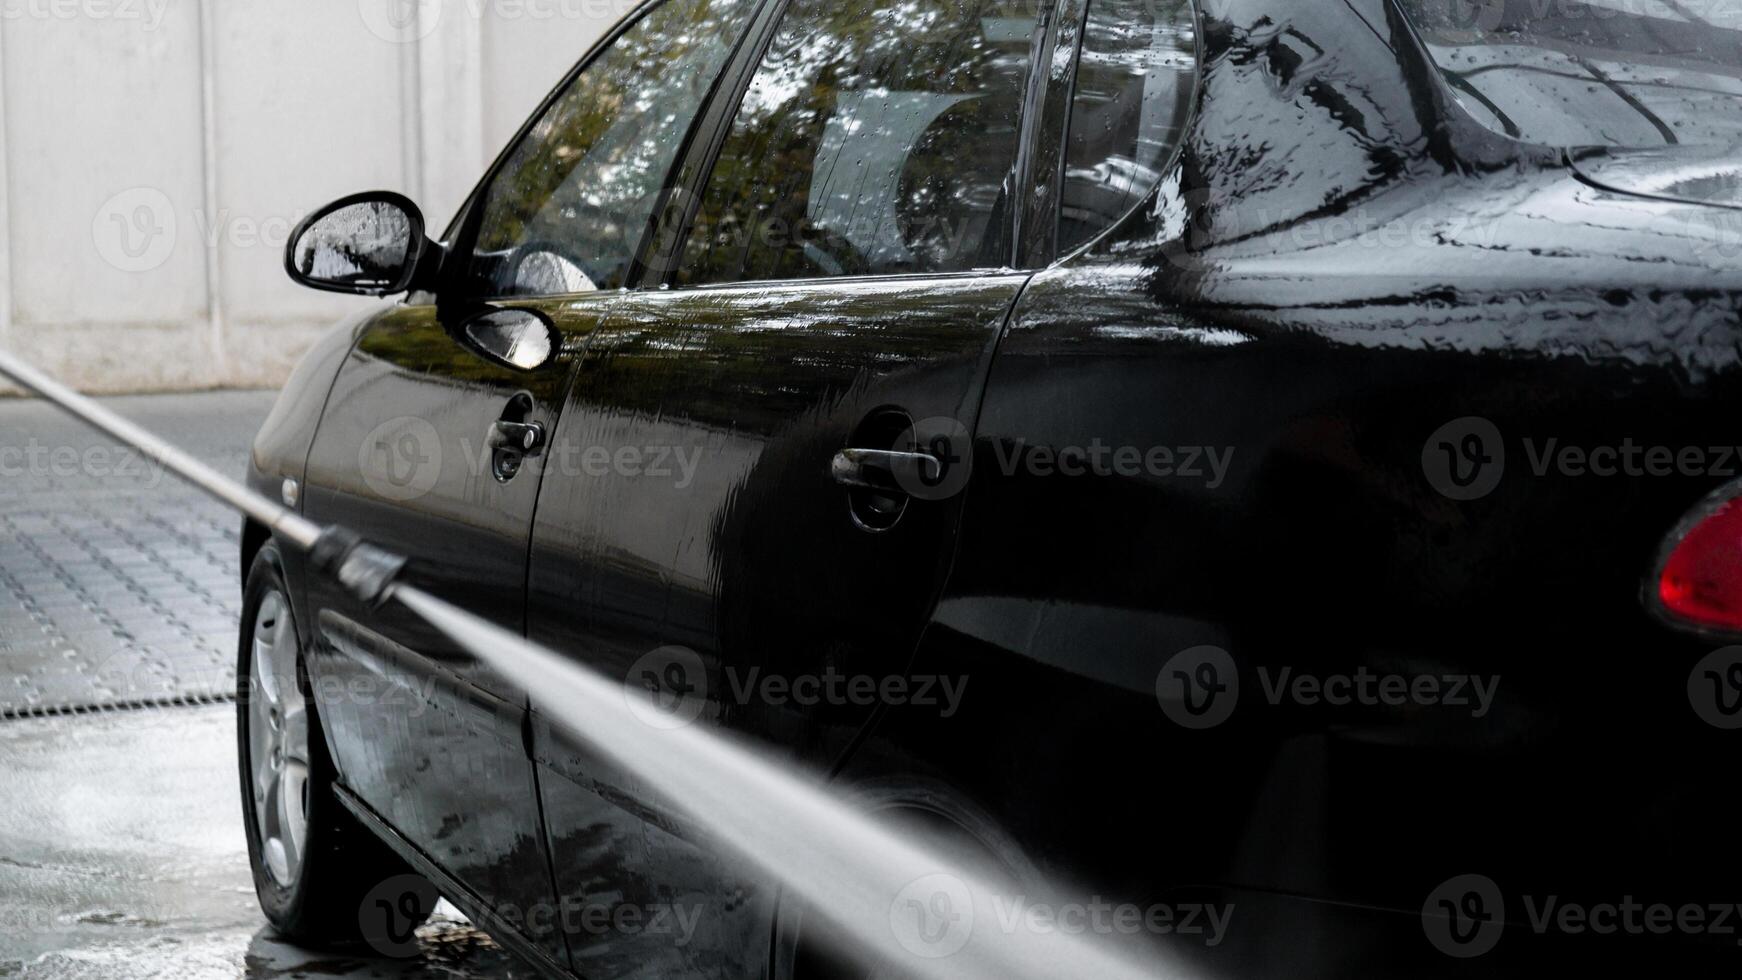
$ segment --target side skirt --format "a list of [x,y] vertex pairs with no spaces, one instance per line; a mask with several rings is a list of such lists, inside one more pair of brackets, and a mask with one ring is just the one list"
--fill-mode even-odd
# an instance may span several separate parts
[[553,980],[577,980],[574,974],[521,934],[505,920],[490,910],[479,897],[428,858],[425,854],[391,827],[365,803],[344,786],[336,785],[333,790],[341,803],[369,829],[418,872],[434,884],[439,892],[493,939]]

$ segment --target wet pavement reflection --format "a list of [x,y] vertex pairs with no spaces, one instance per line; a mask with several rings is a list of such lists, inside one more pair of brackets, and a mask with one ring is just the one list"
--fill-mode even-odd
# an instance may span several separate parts
[[[184,706],[233,689],[237,596],[236,518],[163,474],[151,471],[38,402],[0,400],[0,463],[14,464],[0,487],[0,621],[0,833],[0,978],[151,978],[502,978],[534,975],[446,906],[420,931],[418,955],[405,960],[301,949],[276,939],[254,899],[238,798],[234,705]],[[250,440],[271,401],[270,392],[113,398],[122,411],[225,470],[241,472]],[[115,711],[122,704],[157,706]]]
[[534,976],[531,972],[445,906],[420,932],[419,954],[406,960],[302,949],[277,940],[262,918],[253,894],[237,798],[233,707],[221,706],[120,712],[0,722],[0,773],[5,773],[0,802],[0,977],[130,979],[160,978],[501,978]]

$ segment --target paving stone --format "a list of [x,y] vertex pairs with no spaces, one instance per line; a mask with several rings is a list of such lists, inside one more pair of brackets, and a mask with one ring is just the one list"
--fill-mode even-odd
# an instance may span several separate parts
[[[240,520],[231,511],[136,460],[127,468],[113,442],[35,400],[0,400],[0,453],[11,463],[0,476],[0,678],[0,716],[71,706],[101,706],[135,699],[223,695],[234,688],[233,662],[240,605],[238,558]],[[233,392],[106,399],[108,404],[216,467],[239,477],[245,470],[248,446],[273,403],[272,393]]]

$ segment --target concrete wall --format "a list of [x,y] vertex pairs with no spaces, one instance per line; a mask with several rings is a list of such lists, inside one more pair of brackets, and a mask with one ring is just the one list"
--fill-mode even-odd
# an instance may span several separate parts
[[282,251],[290,228],[312,209],[343,194],[366,189],[398,189],[418,201],[438,234],[487,165],[541,99],[604,31],[635,4],[629,0],[0,0],[0,341],[84,390],[113,392],[277,385],[322,327],[366,301],[293,286],[282,272]]

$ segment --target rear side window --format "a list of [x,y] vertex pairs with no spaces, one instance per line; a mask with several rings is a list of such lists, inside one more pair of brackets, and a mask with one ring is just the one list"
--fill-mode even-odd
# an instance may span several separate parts
[[747,91],[708,184],[677,275],[681,285],[882,274],[954,272],[1007,265],[1011,186],[1040,4],[1030,0],[904,0],[898,4],[834,0],[794,0]]
[[1069,128],[1061,203],[1060,250],[1067,253],[1081,246],[1124,217],[1154,188],[1182,139],[1197,86],[1196,33],[1191,0],[1090,0]]

